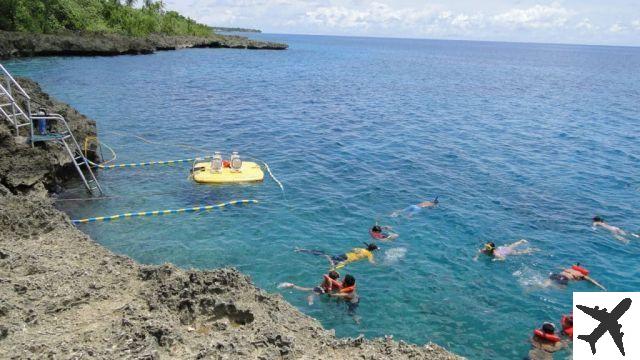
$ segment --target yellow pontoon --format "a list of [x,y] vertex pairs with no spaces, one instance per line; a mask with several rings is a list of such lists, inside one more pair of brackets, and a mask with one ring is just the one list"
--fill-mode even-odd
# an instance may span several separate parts
[[222,166],[217,169],[212,171],[212,162],[204,162],[196,163],[193,167],[193,180],[199,183],[224,184],[237,183],[256,182],[263,181],[264,177],[264,173],[258,164],[254,162],[243,161],[240,166],[235,168],[228,166]]

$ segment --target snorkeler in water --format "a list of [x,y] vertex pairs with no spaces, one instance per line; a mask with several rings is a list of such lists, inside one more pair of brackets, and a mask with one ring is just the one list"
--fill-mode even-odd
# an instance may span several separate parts
[[551,273],[548,280],[544,284],[545,288],[554,284],[565,286],[569,284],[570,281],[580,281],[584,280],[589,282],[595,285],[605,291],[607,291],[605,287],[589,276],[590,271],[580,265],[580,263],[576,263],[576,264],[570,267],[563,270],[559,273]]
[[600,216],[595,216],[592,220],[592,228],[595,230],[599,226],[611,232],[616,239],[624,243],[630,242],[626,235],[630,235],[637,238],[640,237],[640,235],[633,233],[629,234],[620,228],[609,224],[604,221]]
[[376,222],[369,231],[370,236],[374,239],[382,241],[389,241],[394,240],[399,237],[399,234],[392,232],[392,227],[388,226],[381,226]]
[[552,323],[546,322],[538,329],[534,330],[531,340],[531,348],[528,354],[527,360],[544,360],[553,359],[553,353],[563,349],[568,346],[568,341],[561,339],[556,333],[556,326]]
[[489,242],[484,245],[483,249],[480,249],[474,258],[477,261],[480,255],[484,254],[493,258],[494,261],[500,261],[505,260],[507,256],[516,255],[520,255],[529,254],[538,250],[534,248],[517,249],[519,246],[528,243],[528,240],[522,239],[511,244],[497,247],[494,242]]
[[[336,292],[328,293],[328,296],[338,298],[345,301],[347,305],[347,313],[353,316],[359,304],[360,299],[356,291],[356,282],[355,278],[351,274],[347,274],[344,279],[341,289]],[[353,318],[358,322],[358,319]]]
[[407,207],[401,210],[396,210],[389,215],[392,217],[398,217],[399,215],[403,215],[410,218],[422,211],[425,208],[435,208],[439,203],[438,196],[436,196],[433,201],[426,201],[413,205]]
[[298,249],[294,250],[297,252],[310,254],[325,257],[330,263],[332,269],[340,269],[350,263],[366,259],[371,263],[375,264],[373,252],[379,249],[377,245],[372,243],[370,244],[365,243],[366,248],[355,248],[344,254],[334,255],[330,255],[323,251],[319,250]]
[[323,279],[319,286],[313,287],[314,288],[301,287],[292,283],[285,282],[278,285],[278,288],[289,288],[301,291],[310,292],[310,293],[307,299],[309,305],[313,305],[314,299],[315,296],[319,296],[323,294],[330,294],[338,291],[342,289],[343,285],[338,279],[340,278],[340,274],[334,270],[330,270],[327,274],[323,275]]

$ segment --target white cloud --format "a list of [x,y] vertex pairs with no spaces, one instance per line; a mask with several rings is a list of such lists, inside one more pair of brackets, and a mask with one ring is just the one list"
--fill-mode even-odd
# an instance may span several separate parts
[[614,23],[609,29],[609,32],[615,33],[619,33],[625,31],[626,29],[624,26],[618,23]]
[[496,24],[514,28],[546,29],[551,28],[559,28],[564,26],[572,15],[570,11],[556,4],[549,5],[538,5],[525,9],[512,9],[506,12],[494,16],[493,20]]
[[378,33],[390,29],[404,34],[421,35],[446,35],[462,33],[473,28],[483,27],[483,17],[480,13],[473,15],[442,10],[435,6],[428,5],[417,8],[407,8],[395,9],[386,4],[374,2],[363,8],[352,8],[344,6],[331,6],[321,7],[306,12],[299,23],[311,23],[317,26],[325,28],[343,29],[361,31],[369,31],[373,33]]
[[640,19],[638,20],[636,20],[631,23],[632,28],[636,29],[634,30],[639,30],[640,32]]
[[597,29],[597,27],[593,25],[590,19],[589,18],[585,18],[579,22],[575,27],[576,29],[588,31]]
[[343,28],[348,28],[361,27],[365,28],[397,26],[410,26],[418,24],[423,20],[432,17],[435,12],[433,8],[427,7],[419,10],[411,9],[404,9],[396,10],[385,4],[375,2],[364,8],[355,8],[343,6],[332,6],[322,7],[306,12],[303,21],[309,21],[315,24],[332,27]]

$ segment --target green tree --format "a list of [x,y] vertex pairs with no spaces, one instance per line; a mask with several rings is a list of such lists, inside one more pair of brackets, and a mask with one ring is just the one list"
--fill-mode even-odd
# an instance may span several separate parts
[[143,5],[141,9],[134,7],[136,0],[124,0],[124,4],[119,0],[0,0],[0,30],[21,31],[43,33],[54,33],[68,31],[108,32],[134,36],[143,36],[154,33],[170,35],[187,35],[208,36],[212,34],[212,29],[206,25],[200,24],[173,11],[165,11],[164,1],[143,0]]

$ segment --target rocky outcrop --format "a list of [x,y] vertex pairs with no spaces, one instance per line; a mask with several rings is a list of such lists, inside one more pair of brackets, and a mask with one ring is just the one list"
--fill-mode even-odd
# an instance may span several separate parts
[[[15,131],[7,120],[0,118],[0,183],[13,192],[24,193],[35,191],[46,194],[45,190],[54,191],[62,182],[65,178],[76,174],[69,156],[61,145],[53,143],[38,143],[33,149],[28,141],[26,128],[22,128],[20,133],[21,137],[16,137]],[[49,113],[57,113],[64,116],[79,143],[84,144],[85,138],[89,136],[96,136],[96,124],[67,104],[54,100],[44,93],[36,82],[25,78],[16,79],[30,96],[31,100],[32,111],[37,112],[40,108],[44,109]],[[88,153],[90,159],[95,160],[94,153]],[[23,102],[22,107],[26,109]]]
[[[336,338],[333,332],[323,329],[319,322],[301,313],[280,296],[267,293],[255,287],[249,278],[233,269],[220,269],[208,271],[182,270],[168,264],[160,266],[143,266],[126,257],[115,255],[75,228],[65,214],[55,209],[51,198],[33,190],[39,186],[51,186],[64,164],[59,150],[54,147],[33,148],[17,143],[3,124],[0,163],[0,338],[0,359],[79,358],[118,359],[429,359],[439,360],[460,358],[433,344],[418,346],[390,339]],[[18,79],[35,98],[66,116],[80,137],[95,133],[95,124],[66,105],[55,101],[42,93],[36,83]]]
[[174,50],[184,48],[229,48],[242,49],[265,50],[282,50],[287,49],[288,45],[279,43],[252,40],[245,37],[233,35],[217,35],[210,37],[176,36],[152,35],[146,38],[156,50]]
[[74,56],[108,56],[128,54],[149,54],[159,50],[173,50],[183,48],[235,48],[250,49],[283,50],[287,48],[287,44],[252,40],[245,37],[215,34],[209,37],[153,35],[143,38],[131,37],[113,34],[96,34],[92,33],[78,34],[41,34],[0,31],[0,58],[59,55]]

